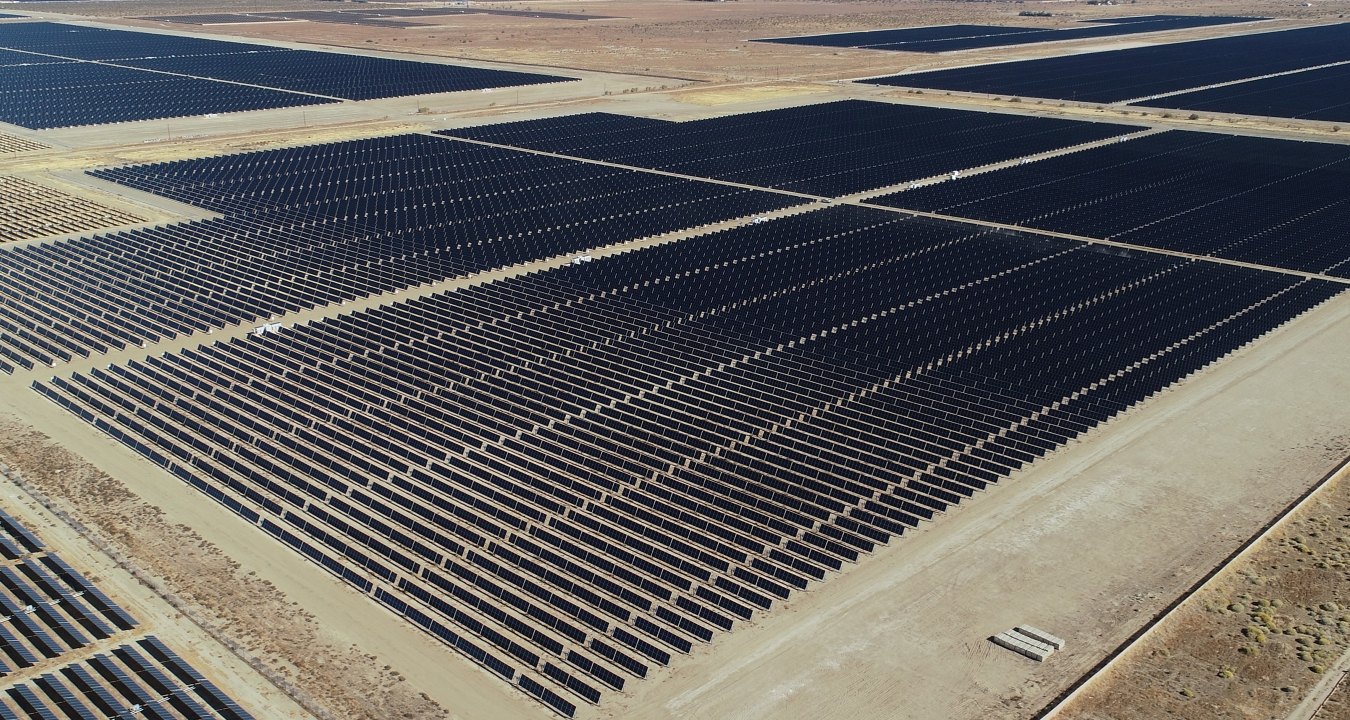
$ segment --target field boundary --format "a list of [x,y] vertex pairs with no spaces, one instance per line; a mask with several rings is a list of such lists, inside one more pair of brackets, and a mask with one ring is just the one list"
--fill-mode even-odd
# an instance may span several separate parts
[[1174,612],[1229,567],[1252,551],[1256,545],[1266,538],[1306,505],[1329,483],[1350,473],[1350,457],[1346,457],[1320,478],[1225,558],[1160,611],[1071,685],[1060,693],[1033,716],[1034,720],[1053,720],[1095,680],[1118,662]]

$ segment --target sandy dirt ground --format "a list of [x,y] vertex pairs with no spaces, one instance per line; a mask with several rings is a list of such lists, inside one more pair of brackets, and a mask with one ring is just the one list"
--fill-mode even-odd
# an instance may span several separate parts
[[1226,568],[1128,651],[1112,669],[1086,686],[1081,695],[1056,716],[1065,720],[1103,720],[1122,717],[1142,718],[1255,719],[1276,716],[1302,719],[1350,716],[1343,685],[1321,706],[1325,694],[1314,693],[1320,684],[1325,691],[1341,680],[1350,641],[1350,473],[1343,473],[1246,555]]
[[[448,16],[423,29],[391,29],[315,24],[210,26],[210,32],[246,37],[274,38],[350,46],[373,45],[386,49],[482,60],[676,77],[705,81],[817,79],[861,76],[1054,53],[1104,45],[1100,40],[1063,43],[1009,50],[930,54],[795,46],[748,42],[752,39],[867,29],[919,26],[968,22],[1036,27],[1065,27],[1085,18],[1171,12],[1235,14],[1235,3],[1225,0],[1164,1],[1093,7],[1082,3],[1042,4],[953,2],[946,0],[902,0],[894,2],[806,2],[799,0],[738,0],[730,2],[692,2],[688,0],[596,0],[581,2],[492,3],[493,8],[580,12],[619,17],[584,22],[484,16]],[[1242,12],[1289,20],[1333,19],[1350,7],[1344,0],[1335,0],[1304,8],[1285,2],[1242,2]],[[92,6],[97,13],[132,18],[165,6],[151,1]],[[1181,37],[1205,37],[1247,31],[1221,27],[1150,36],[1111,42],[1115,45]],[[1027,7],[1056,13],[1050,18],[1018,17]],[[167,23],[127,21],[147,27],[172,27]]]

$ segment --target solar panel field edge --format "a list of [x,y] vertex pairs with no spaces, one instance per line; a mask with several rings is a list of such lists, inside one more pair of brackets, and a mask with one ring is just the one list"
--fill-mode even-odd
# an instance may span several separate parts
[[[1017,113],[981,113],[876,101],[850,99],[673,123],[655,123],[647,119],[589,113],[536,120],[435,131],[437,135],[465,138],[598,161],[825,197],[839,197],[1047,152],[1141,130],[1140,126],[1061,119],[1049,123]],[[603,133],[576,135],[571,128],[586,125],[582,117],[616,127]],[[911,132],[878,136],[878,128],[888,124]],[[820,137],[805,142],[791,139],[808,128]],[[905,145],[909,135],[927,140],[921,147]]]
[[[44,657],[39,658],[10,636],[4,645],[5,656],[24,656],[28,659],[19,666],[28,667],[45,663],[49,673],[91,662],[76,651],[98,641],[107,640],[120,632],[133,630],[139,624],[90,581],[72,568],[34,536],[27,533],[41,547],[15,564],[0,569],[0,583],[8,594],[35,608],[34,612],[23,616],[24,634],[31,643],[37,640],[49,643],[60,637],[60,645],[49,648],[38,647]],[[44,698],[50,698],[63,712],[74,713],[73,717],[87,717],[87,711],[77,698],[51,694],[45,688],[40,695],[26,685],[15,686],[14,691],[21,693],[34,712],[40,712],[49,707]],[[231,699],[216,688],[214,704],[226,708],[221,717],[246,718],[250,717]],[[137,686],[128,686],[122,693],[137,692],[136,701],[143,703],[156,701]],[[97,612],[120,625],[117,629],[80,619],[98,620]],[[89,630],[96,631],[92,641],[71,623],[72,618]],[[5,512],[2,520],[13,528],[27,529]],[[105,670],[116,673],[125,681],[128,677],[115,665]],[[30,624],[34,618],[41,618],[42,625]],[[112,649],[117,652],[130,646],[124,645]],[[97,670],[107,678],[104,667]],[[141,671],[131,668],[139,678]],[[17,610],[11,609],[11,615],[17,616]],[[93,599],[86,605],[85,598]]]
[[[31,129],[49,129],[331,103],[339,99],[360,100],[574,81],[578,78],[505,69],[338,52],[242,44],[223,40],[122,29],[115,30],[57,23],[26,23],[0,26],[0,46],[18,46],[22,51],[55,53],[52,57],[71,61],[7,78],[11,82],[39,82],[28,89],[43,90],[45,104],[40,107],[27,102],[31,93],[9,94],[0,105],[0,119]],[[83,48],[78,52],[55,30],[45,31],[53,37],[19,42],[14,33],[34,34],[46,26],[106,39],[110,37],[149,38],[161,44],[227,51],[184,54],[173,50],[140,49],[141,56],[151,53],[155,60],[120,57]],[[256,64],[287,60],[292,67],[302,60],[323,66],[294,76],[250,74],[240,63]],[[334,75],[332,64],[383,67],[382,78],[401,70],[403,79],[377,87],[351,68]],[[138,82],[124,83],[116,110],[106,102],[112,76],[136,77]],[[35,76],[44,73],[95,75],[78,83],[50,80],[43,84]],[[159,73],[138,66],[148,63],[191,65],[193,72]],[[227,67],[216,60],[232,56],[237,59]],[[126,98],[126,92],[148,92],[144,97]],[[59,91],[71,96],[63,100],[53,95]],[[197,66],[216,62],[215,70]],[[163,93],[172,84],[174,93]]]
[[[1346,224],[1346,200],[1335,190],[1350,171],[1350,153],[1344,145],[1177,130],[1171,130],[1014,167],[894,192],[870,199],[870,203],[1093,238],[1136,246],[1259,266],[1273,270],[1346,278],[1350,247],[1337,230]],[[1252,207],[1268,207],[1280,202],[1280,209],[1257,213]],[[1283,217],[1279,223],[1268,223],[1271,217]],[[1186,194],[1171,192],[1184,186]]]
[[[283,292],[265,293],[278,301],[260,302],[256,272],[240,275],[236,260],[221,272],[223,280],[202,281],[201,272],[183,273],[182,262],[196,250],[183,243],[192,236],[243,247],[256,241],[293,243],[302,227],[312,227],[310,235],[335,235],[342,252],[387,253],[379,248],[398,240],[398,229],[364,228],[363,221],[324,216],[311,217],[265,207],[251,215],[171,224],[152,229],[110,233],[19,248],[0,258],[11,267],[5,284],[24,284],[0,312],[8,317],[5,327],[19,334],[0,337],[0,353],[29,368],[34,360],[49,364],[85,347],[147,340],[246,322],[256,317],[333,303],[517,263],[583,250],[604,226],[592,221],[585,232],[561,233],[561,227],[517,227],[541,239],[473,246],[439,244],[444,231],[415,229],[410,239],[429,248],[424,261],[419,255],[404,273],[405,260],[385,258],[367,275],[393,269],[393,280],[354,275],[346,260],[321,257],[319,264],[343,263],[327,276],[325,291],[310,283],[315,261],[306,254],[278,257],[289,266],[274,268],[287,275],[277,282]],[[621,210],[667,203],[659,213],[647,212],[639,223],[610,212],[604,220],[627,240],[679,230],[691,222],[718,222],[801,203],[795,198],[694,181],[654,180],[659,176],[631,175],[637,179],[617,201]],[[414,133],[338,143],[323,143],[251,154],[255,157],[335,151],[365,144],[439,147],[446,169],[482,156],[548,167],[584,191],[591,183],[612,183],[627,170],[595,172],[591,164],[568,160],[535,161],[530,153],[478,146],[452,139]],[[38,266],[78,251],[118,252],[153,242],[164,257],[148,268],[125,264],[128,255],[119,255],[111,271],[81,259],[43,271],[69,278],[67,286],[88,289],[58,291],[46,280],[35,279]],[[227,212],[247,209],[208,203],[193,192],[180,193],[151,181],[139,182],[119,167],[92,170],[90,174]],[[93,294],[116,294],[114,305],[154,305],[157,311],[126,314],[125,308],[110,316],[101,301],[92,307]],[[249,162],[248,152],[188,163]],[[487,210],[480,208],[461,222],[474,231]],[[216,287],[231,274],[239,277],[240,289]],[[277,246],[255,262],[276,264],[267,258],[290,250]],[[171,294],[162,286],[167,272],[170,284],[190,284]],[[533,223],[532,215],[523,210],[512,223]],[[660,192],[661,187],[680,189],[678,197]],[[504,231],[496,220],[482,231]],[[164,165],[149,165],[143,172],[155,173]],[[525,210],[547,210],[536,202]],[[12,324],[17,317],[32,331]],[[306,249],[323,237],[302,242]],[[146,286],[151,270],[156,286]],[[68,320],[56,324],[53,313]],[[542,174],[532,187],[548,180]],[[468,253],[462,262],[451,256]],[[608,236],[593,241],[613,242]],[[60,332],[45,328],[54,323]]]
[[[1158,98],[1137,100],[1129,103],[1134,106],[1251,116],[1278,117],[1329,122],[1350,121],[1350,110],[1346,109],[1345,93],[1333,86],[1338,82],[1343,85],[1349,82],[1345,74],[1350,71],[1350,65],[1340,64],[1299,70],[1276,76],[1248,79],[1221,86],[1181,92]],[[1315,92],[1304,86],[1317,84],[1334,85]],[[1263,104],[1257,97],[1277,96]],[[1328,105],[1323,104],[1329,97],[1337,98]],[[1309,101],[1319,105],[1309,107]]]
[[[1073,55],[1006,61],[855,79],[859,83],[866,84],[1065,100],[1110,103],[1201,86],[1350,59],[1343,36],[1350,27],[1346,22],[1282,28],[1259,27],[1243,34]],[[1213,77],[1162,73],[1165,77],[1141,80],[1140,58],[1169,55],[1193,50],[1215,66],[1203,72],[1219,73]],[[1102,61],[1099,84],[1116,72],[1115,85],[1085,89],[1063,89],[1069,78],[1084,76],[1083,65]],[[995,76],[981,84],[962,77],[986,75],[986,69],[998,72],[1017,70],[1015,82]],[[1293,44],[1300,52],[1277,52],[1261,43]],[[1052,71],[1044,89],[1036,85],[1037,72],[1043,69]],[[1280,65],[1273,58],[1306,58]],[[1190,85],[1176,83],[1180,78],[1189,78]],[[1121,87],[1125,77],[1135,84]],[[1130,72],[1117,72],[1123,64]],[[916,82],[928,78],[930,82]]]
[[[957,24],[922,27],[852,31],[772,38],[757,38],[750,41],[795,45],[865,49],[874,49],[937,53],[980,48],[996,48],[1031,43],[1054,42],[1097,37],[1112,37],[1172,31],[1200,27],[1211,27],[1267,20],[1263,17],[1176,15],[1154,17],[1133,22],[1113,22],[1109,19],[1087,19],[1077,24],[1059,27],[974,25]],[[949,28],[972,28],[945,34],[916,32]]]
[[[411,623],[455,650],[461,655],[491,672],[510,678],[525,675],[510,665],[487,653],[438,622],[427,612],[439,614],[434,609],[418,610],[405,600],[393,603],[394,596],[390,595],[383,585],[375,585],[361,572],[353,573],[347,560],[336,559],[325,550],[321,550],[265,517],[259,510],[269,502],[259,497],[239,496],[236,492],[207,484],[180,464],[168,461],[162,468],[202,492],[264,532],[284,542],[303,557],[326,570],[341,581],[407,619]],[[554,693],[546,697],[530,693],[553,710],[570,718],[571,713],[562,711],[566,703],[555,705],[551,698],[559,698]],[[50,399],[55,394],[39,381],[34,381],[34,389]],[[114,437],[135,450],[127,435],[118,433]],[[402,575],[391,574],[385,581],[407,581]]]

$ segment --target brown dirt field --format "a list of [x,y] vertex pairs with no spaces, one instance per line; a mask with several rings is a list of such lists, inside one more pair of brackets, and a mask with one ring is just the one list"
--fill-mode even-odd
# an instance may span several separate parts
[[[1229,567],[1176,610],[1105,676],[1096,680],[1058,717],[1076,720],[1106,720],[1110,718],[1251,719],[1288,716],[1295,707],[1350,648],[1350,479],[1342,478],[1328,484],[1281,527],[1261,541],[1254,551]],[[1317,718],[1347,717],[1346,690],[1342,687]]]
[[[1036,27],[1065,27],[1085,18],[1157,13],[1231,14],[1239,12],[1302,22],[1331,20],[1350,9],[1346,1],[1320,2],[1309,8],[1268,0],[1235,3],[1224,0],[1157,0],[1094,8],[1080,3],[1044,6],[1057,14],[1051,18],[1018,17],[1025,4],[925,0],[810,2],[799,0],[737,0],[730,2],[693,2],[689,0],[563,0],[559,2],[493,3],[492,8],[580,12],[617,17],[586,22],[482,16],[445,16],[425,28],[411,29],[303,23],[214,26],[194,30],[216,34],[366,48],[473,59],[722,82],[750,80],[836,79],[1060,53],[1101,45],[1101,41],[1058,43],[1009,49],[933,54],[797,46],[747,42],[751,39],[881,28],[920,26],[968,22]],[[84,3],[52,9],[92,16],[129,18],[166,12],[166,2],[129,2],[125,3]],[[1201,37],[1246,32],[1269,23],[1246,27],[1233,26],[1121,39],[1118,44]],[[127,19],[127,24],[183,30],[193,26]],[[172,3],[175,14],[198,12],[196,3]],[[227,6],[203,1],[202,10]]]
[[1328,699],[1315,716],[1315,720],[1345,720],[1350,719],[1350,682],[1343,676],[1332,695]]

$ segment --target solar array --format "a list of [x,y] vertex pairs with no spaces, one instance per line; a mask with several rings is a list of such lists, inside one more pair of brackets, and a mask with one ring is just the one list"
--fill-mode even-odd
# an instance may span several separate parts
[[96,587],[54,553],[47,551],[45,544],[10,515],[0,509],[0,556],[5,561],[0,567],[0,613],[8,619],[0,625],[0,677],[57,659],[91,644],[136,627],[137,622]]
[[0,154],[10,153],[25,152],[46,149],[50,147],[41,143],[17,136],[5,134],[0,134]]
[[398,21],[390,18],[408,18],[414,20],[436,20],[443,16],[466,15],[486,15],[557,20],[579,20],[610,19],[612,17],[583,13],[545,12],[475,8],[428,7],[424,8],[395,8],[372,10],[303,11],[254,13],[180,15],[147,17],[141,19],[197,25],[228,24],[298,20],[312,22],[351,24],[381,27],[426,27],[428,23]]
[[18,66],[64,64],[71,62],[64,59],[11,50],[0,50],[0,68],[5,68]]
[[442,134],[647,168],[826,196],[841,196],[1117,136],[1141,129],[1132,126],[851,100],[676,123],[600,113],[594,113],[442,131]]
[[1080,22],[1091,23],[1123,24],[1134,23],[1150,23],[1160,21],[1167,21],[1179,19],[1187,19],[1203,16],[1172,15],[1165,14],[1155,14],[1151,15],[1141,15],[1116,17],[1084,19]]
[[1140,102],[1152,107],[1328,121],[1350,121],[1350,65],[1340,65],[1255,80]]
[[21,683],[0,683],[0,718],[99,720],[137,715],[160,720],[252,720],[251,716],[190,665],[152,635],[113,648],[110,656],[93,646],[128,640],[138,623],[102,591],[47,548],[42,541],[11,516],[0,509],[0,611],[6,618],[0,625],[0,677],[24,671],[31,678]]
[[459,66],[300,50],[188,37],[39,22],[0,25],[0,120],[35,129],[131,121],[329,103],[339,99],[358,100],[560,82],[571,78]]
[[567,81],[571,78],[423,62],[417,62],[313,51],[290,50],[278,53],[254,53],[232,56],[225,60],[215,56],[159,57],[124,61],[126,65],[142,69],[196,76],[352,100],[465,91]]
[[225,217],[25,246],[0,255],[0,369],[6,372],[209,329],[429,283],[486,270],[675,231],[799,204],[796,197],[634,171],[414,134],[98,171],[95,175],[223,213]]
[[879,204],[1099,238],[1302,271],[1350,278],[1350,195],[1350,146],[1192,132],[1171,131],[1014,167],[908,190],[871,200]]
[[849,206],[831,207],[363,311],[332,319],[34,383],[34,388],[566,717],[778,603],[1109,418],[1341,291],[1336,283],[1157,255],[1109,253],[1069,240],[1023,236]]
[[1350,23],[1329,25],[1103,52],[959,68],[892,76],[861,81],[869,84],[1095,102],[1118,102],[1350,60]]
[[754,41],[761,42],[826,47],[881,47],[952,39],[1038,32],[1042,28],[965,24],[861,31],[760,39]]
[[31,557],[0,567],[0,611],[9,619],[0,626],[0,675],[5,675],[55,659],[135,627],[136,621],[54,554],[45,553],[38,557]]
[[6,200],[0,207],[0,242],[19,240],[87,231],[139,222],[141,218],[19,177],[0,175],[0,195]]
[[105,718],[142,717],[158,720],[252,720],[252,716],[155,636],[147,636],[138,640],[120,645],[27,681],[13,685],[0,694],[0,717],[36,720],[101,720]]
[[[845,101],[680,123],[597,113],[98,170],[91,175],[217,213],[217,218],[0,249],[0,371],[13,372],[517,265],[679,232],[645,248],[460,287],[311,322],[33,381],[33,389],[567,718],[763,613],[1146,399],[1342,292],[1342,283],[859,206],[807,201],[899,186],[1053,151],[1076,152],[893,193],[877,203],[1350,278],[1348,147],[1179,132],[1149,133],[1135,126],[858,101]],[[124,638],[134,622],[91,586],[68,605],[61,562],[0,516],[0,612],[24,619],[0,627],[1,672],[26,667],[25,682],[0,689],[0,717],[99,719],[137,712],[163,719],[248,717],[158,640]],[[0,36],[0,71],[104,118],[103,96],[198,107],[181,80],[310,100],[444,91],[446,67],[35,22]],[[1306,63],[1347,54],[1345,25],[1240,38],[1237,45],[1180,44],[1172,55],[1081,57],[1082,73],[1029,72],[1022,81],[1119,93],[1213,76],[1209,55],[1230,58],[1228,73],[1280,65],[1259,52],[1297,42]],[[39,123],[68,121],[70,108],[32,106],[0,81],[0,115]],[[884,45],[963,43],[988,29],[970,25],[888,35]],[[1096,24],[1102,30],[1158,28],[1187,19],[1155,15]],[[796,207],[794,212],[715,233],[701,227]],[[456,89],[504,77],[457,68]],[[1133,81],[1101,68],[1134,57]]]
[[31,129],[45,129],[77,125],[89,125],[319,104],[331,101],[321,98],[249,86],[227,84],[201,79],[159,74],[100,64],[72,62],[59,64],[0,67],[0,120]]
[[262,45],[183,36],[101,28],[49,22],[32,22],[28,23],[0,25],[0,46],[8,49],[71,59],[98,61],[114,61],[155,56],[201,55],[234,55],[255,52],[285,52],[284,48]]
[[932,53],[1108,37],[1251,22],[1268,18],[1225,16],[1199,16],[1155,15],[1126,18],[1107,18],[1091,20],[1092,25],[1062,28],[1016,27],[973,25],[959,25],[868,31],[756,40],[762,42],[830,47],[843,47]]

